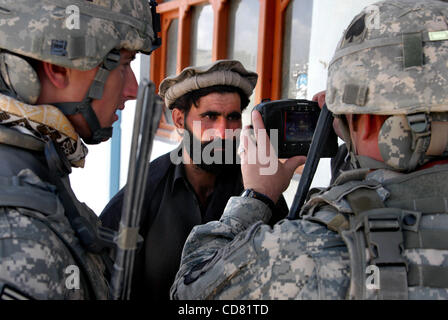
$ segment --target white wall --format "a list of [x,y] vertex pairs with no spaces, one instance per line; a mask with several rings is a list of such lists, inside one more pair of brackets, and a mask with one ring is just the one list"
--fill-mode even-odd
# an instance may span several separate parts
[[75,168],[70,176],[71,185],[78,199],[82,202],[84,202],[99,215],[109,200],[109,191],[110,151],[110,141],[93,146],[88,146],[89,150],[89,153],[86,159],[86,163],[84,168]]
[[[97,145],[88,145],[89,153],[86,159],[86,164],[83,169],[79,168],[73,170],[73,172],[70,176],[71,185],[76,195],[81,202],[84,202],[99,215],[109,200],[110,169],[111,149],[111,140]],[[121,114],[121,126],[122,130],[121,145],[122,151],[121,160],[120,187],[126,182],[130,145],[135,109],[135,101],[127,101],[124,109]],[[139,53],[136,59],[130,64],[136,76],[136,79],[140,79],[140,62],[141,56]]]
[[[311,34],[309,66],[308,73],[308,82],[307,99],[312,99],[313,95],[326,89],[327,73],[328,65],[331,60],[337,45],[345,29],[350,23],[354,16],[360,12],[365,7],[379,0],[314,0]],[[331,174],[330,165],[330,159],[321,159],[312,183],[311,187],[323,187],[328,186]],[[291,205],[300,180],[300,175],[295,175],[284,195],[287,202]]]

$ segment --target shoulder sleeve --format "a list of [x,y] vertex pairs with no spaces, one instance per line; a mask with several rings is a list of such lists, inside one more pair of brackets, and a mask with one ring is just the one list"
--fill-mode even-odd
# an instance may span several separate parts
[[76,269],[76,264],[69,252],[54,234],[45,225],[34,219],[22,215],[16,210],[0,210],[0,227],[1,231],[0,240],[0,282],[11,284],[30,296],[37,299],[84,299],[86,295],[81,275]]
[[[301,297],[304,293],[304,289],[308,287],[314,288],[317,283],[316,279],[317,265],[314,257],[309,251],[309,234],[305,233],[301,221],[295,221],[283,220],[272,228],[261,221],[255,222],[245,229],[246,222],[231,215],[226,220],[197,227],[195,232],[191,234],[184,251],[180,269],[171,290],[171,299],[178,299],[292,299]],[[313,289],[312,294],[318,292]],[[238,234],[233,233],[240,230]]]
[[[284,231],[280,231],[281,225],[276,225],[273,229],[264,223],[270,219],[270,209],[263,203],[255,199],[233,197],[229,200],[222,217],[219,221],[214,221],[204,225],[196,226],[191,233],[184,247],[182,256],[181,265],[171,290],[171,299],[198,299],[219,298],[230,299],[253,298],[267,298],[270,294],[256,291],[251,294],[254,289],[252,279],[259,279],[262,275],[264,267],[277,260],[281,261],[278,256],[280,247],[284,239],[276,236]],[[234,282],[245,285],[240,288],[230,288]],[[267,245],[266,241],[274,240]]]

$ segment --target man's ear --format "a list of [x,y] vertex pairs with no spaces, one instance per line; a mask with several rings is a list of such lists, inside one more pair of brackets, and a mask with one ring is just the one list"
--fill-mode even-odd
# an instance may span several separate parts
[[177,108],[174,108],[172,111],[172,119],[175,126],[179,129],[184,129],[184,124],[185,126],[184,120],[185,122],[185,116],[184,118],[185,113],[184,111]]
[[358,121],[363,123],[362,124],[361,128],[363,128],[363,131],[358,133],[364,141],[365,140],[373,138],[371,137],[377,138],[379,132],[384,122],[387,118],[389,116],[380,115],[362,114],[364,115],[359,115],[359,117]]
[[53,86],[59,89],[63,89],[67,87],[69,83],[69,69],[65,67],[55,65],[47,62],[43,62],[42,65],[42,70],[45,76],[48,80],[48,81],[52,83]]
[[365,141],[371,139],[376,139],[384,122],[389,116],[368,114],[360,114],[353,117],[352,124],[353,133],[357,135],[360,141]]

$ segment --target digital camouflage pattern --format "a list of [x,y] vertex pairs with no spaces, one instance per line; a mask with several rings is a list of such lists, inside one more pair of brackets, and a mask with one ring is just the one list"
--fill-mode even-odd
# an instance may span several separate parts
[[[268,221],[270,214],[262,213],[269,210],[264,204],[256,199],[232,197],[229,201],[222,218],[218,221],[195,227],[186,242],[181,261],[181,266],[171,291],[171,297],[175,299],[315,299],[324,297],[336,299],[344,295],[349,282],[348,273],[348,260],[345,253],[345,258],[340,254],[346,251],[337,235],[316,224],[298,220],[283,220],[272,228],[262,223]],[[319,273],[329,276],[318,289]],[[323,248],[331,247],[327,252],[322,252]]]
[[[99,299],[107,299],[108,295],[107,283],[103,275],[104,265],[99,257],[85,252],[82,248],[64,214],[64,210],[62,205],[54,194],[54,187],[42,181],[29,168],[20,172],[18,176],[25,184],[39,190],[43,190],[53,194],[57,202],[57,210],[50,214],[21,208],[5,207],[0,207],[0,281],[14,285],[25,293],[36,299],[93,299],[92,294],[87,289],[87,281],[92,282],[96,294]],[[69,277],[71,273],[64,273],[71,264],[77,266],[81,269],[68,248],[47,225],[48,224],[62,236],[66,242],[78,250],[83,256],[90,279],[86,279],[86,274],[80,271],[80,284],[79,289],[69,289],[65,283],[71,283]],[[98,223],[98,218],[94,215],[86,217],[93,223]]]
[[394,168],[406,168],[412,156],[412,133],[406,118],[403,116],[394,116],[388,118],[384,123],[378,136],[378,145],[382,158],[386,160],[388,164]]
[[[31,65],[24,60],[24,58],[8,53],[0,51],[0,75],[3,79],[8,87],[13,87],[19,99],[25,102],[33,103],[36,102],[40,94],[41,86],[40,81],[36,72]],[[14,84],[20,84],[17,86]]]
[[[222,218],[218,221],[195,227],[186,242],[182,257],[181,266],[171,290],[171,297],[175,299],[346,299],[350,280],[350,269],[348,252],[343,240],[338,233],[312,220],[318,218],[324,220],[326,215],[335,215],[343,207],[347,217],[352,212],[345,198],[347,194],[334,199],[331,188],[316,195],[301,220],[283,220],[272,228],[265,224],[270,216],[269,209],[258,200],[246,198],[232,197],[228,203]],[[374,171],[367,175],[363,181],[378,185],[377,192],[384,199],[387,207],[394,207],[401,201],[415,202],[433,196],[433,202],[448,200],[448,164],[408,174],[385,170]],[[448,267],[448,247],[443,249],[417,248],[404,250],[404,256],[408,264]],[[420,286],[409,286],[408,295],[409,299],[448,299],[448,289]],[[420,223],[420,229],[429,229],[448,230],[447,207],[436,214],[424,216]],[[369,298],[376,298],[374,290],[368,290]],[[348,181],[339,186],[344,187],[353,181]]]
[[448,67],[446,63],[448,55],[448,27],[447,23],[448,3],[434,0],[416,1],[397,1],[381,1],[368,7],[353,19],[338,45],[333,59],[329,66],[326,101],[329,110],[336,114],[407,114],[419,112],[439,112],[448,110],[448,95],[446,91],[448,84]]
[[[71,0],[0,0],[0,48],[25,56],[65,67],[83,70],[93,69],[101,63],[103,59],[113,48],[133,50],[149,54],[153,49],[153,43],[156,37],[152,28],[152,17],[148,0],[95,0],[91,1]],[[74,5],[78,7],[80,16],[79,29],[69,29],[70,15],[66,13],[66,8]]]

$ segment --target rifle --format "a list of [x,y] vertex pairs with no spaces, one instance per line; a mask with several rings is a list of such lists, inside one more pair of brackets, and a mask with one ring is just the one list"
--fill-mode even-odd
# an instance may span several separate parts
[[299,183],[292,206],[287,217],[289,220],[293,220],[297,219],[301,208],[305,201],[313,178],[323,151],[325,144],[322,142],[327,140],[332,130],[333,117],[332,113],[328,111],[326,104],[324,104],[321,111],[312,140],[303,172],[301,177]]
[[161,117],[163,106],[161,98],[155,95],[155,85],[147,80],[145,78],[140,85],[138,91],[130,156],[127,183],[118,234],[114,240],[117,246],[112,278],[111,283],[111,295],[113,300],[129,300],[130,296],[133,270],[134,266],[135,254],[139,237],[138,231],[140,224],[143,200],[146,192],[146,177],[148,176],[150,159],[154,137]]

